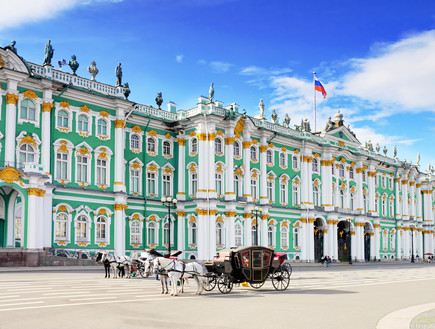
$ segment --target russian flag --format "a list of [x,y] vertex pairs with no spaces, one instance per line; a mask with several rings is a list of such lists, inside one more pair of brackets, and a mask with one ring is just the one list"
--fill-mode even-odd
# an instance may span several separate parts
[[323,99],[324,97],[325,99],[327,94],[325,89],[321,83],[316,77],[315,79],[315,90],[321,92],[322,92],[323,96]]

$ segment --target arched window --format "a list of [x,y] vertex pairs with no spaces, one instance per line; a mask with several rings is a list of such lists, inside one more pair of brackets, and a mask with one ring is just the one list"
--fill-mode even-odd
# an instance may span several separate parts
[[388,250],[388,231],[389,230],[385,229],[384,228],[382,237],[383,245],[383,249],[384,251]]
[[130,148],[133,150],[139,150],[140,148],[140,139],[139,135],[135,134],[132,134],[130,138]]
[[344,190],[340,190],[340,208],[344,208]]
[[395,199],[391,198],[389,200],[389,217],[394,218],[394,200]]
[[392,230],[390,234],[390,247],[393,252],[395,250],[396,240],[396,235],[394,230]]
[[20,147],[19,154],[19,160],[21,164],[29,163],[33,163],[35,160],[35,152],[33,148],[30,144],[24,144]]
[[280,182],[280,203],[284,205],[285,205],[288,203],[287,200],[287,180],[285,179],[281,179]]
[[287,166],[286,157],[286,153],[282,152],[279,157],[280,159],[280,165],[281,167],[285,167]]
[[35,121],[35,117],[36,111],[35,105],[32,101],[28,99],[24,99],[21,103],[21,105],[20,118],[23,119],[33,121]]
[[257,155],[257,148],[255,146],[251,146],[250,149],[251,161],[256,161],[258,160]]
[[76,225],[76,240],[79,241],[84,241],[88,240],[88,224],[86,216],[82,215],[78,217]]
[[190,186],[191,188],[190,195],[194,196],[195,195],[196,195],[198,187],[198,174],[195,172],[190,172],[190,178],[191,182]]
[[387,216],[387,200],[386,196],[383,196],[382,199],[382,216],[385,217]]
[[191,152],[189,153],[197,153],[198,149],[198,140],[197,138],[193,138],[191,141]]
[[147,140],[147,152],[150,153],[156,153],[156,143],[154,139],[155,138],[149,137]]
[[157,244],[156,233],[156,223],[154,222],[150,222],[148,225],[147,233],[148,237],[148,245],[155,245]]
[[89,130],[89,121],[87,116],[83,114],[78,116],[78,130],[84,132],[88,132]]
[[223,174],[219,172],[216,172],[215,176],[216,184],[216,190],[218,197],[223,196]]
[[216,138],[215,141],[215,152],[219,154],[223,153],[222,150],[222,140],[220,138]]
[[287,249],[288,247],[288,228],[284,226],[284,227],[281,228],[281,248],[283,249]]
[[172,194],[172,176],[167,174],[163,174],[162,177],[162,195],[165,196],[171,196]]
[[292,158],[292,165],[293,169],[298,169],[298,158],[295,154]]
[[345,174],[344,168],[343,164],[340,164],[339,169],[339,174],[340,178],[344,178]]
[[251,228],[251,239],[252,243],[250,244],[254,245],[258,245],[257,238],[257,229],[256,225],[252,225]]
[[274,228],[271,224],[270,226],[269,224],[267,232],[267,237],[268,245],[269,247],[273,247],[274,245]]
[[350,167],[349,172],[349,177],[350,179],[354,179],[354,168],[352,167]]
[[299,227],[295,227],[293,231],[293,239],[294,247],[297,248],[295,247],[300,247],[300,231]]
[[141,239],[141,235],[140,224],[138,220],[135,220],[131,222],[130,231],[130,243],[133,244],[141,244],[142,240]]
[[82,182],[83,183],[88,182],[88,157],[80,155],[78,155],[76,159],[77,163],[77,169],[76,173],[77,177],[76,177],[78,182]]
[[216,245],[221,246],[219,245],[224,245],[224,231],[223,224],[221,223],[217,223],[216,226]]
[[362,173],[362,178],[363,182],[366,182],[366,172],[364,169]]
[[68,218],[66,214],[64,213],[60,213],[56,215],[55,234],[55,239],[57,240],[66,239],[67,237],[67,226]]
[[238,141],[234,141],[233,146],[233,150],[234,156],[236,156],[240,157],[240,145]]
[[366,194],[363,194],[363,201],[364,213],[367,213],[368,207],[368,202]]
[[104,216],[100,216],[97,218],[96,227],[96,241],[99,242],[106,241],[107,235],[107,220]]
[[374,204],[375,210],[378,214],[379,212],[379,195],[376,195],[375,198],[375,206]]
[[320,206],[320,196],[319,187],[317,186],[313,186],[313,200],[314,206]]
[[312,163],[312,170],[314,173],[318,173],[319,172],[318,161],[316,158],[313,158]]
[[242,181],[240,176],[236,175],[234,177],[234,191],[237,197],[239,197],[243,196]]
[[386,189],[386,178],[385,176],[381,176],[381,184],[383,189]]
[[292,202],[293,206],[297,206],[299,203],[299,186],[297,184],[293,184],[293,198]]
[[268,164],[273,164],[273,156],[272,149],[271,151],[270,149],[266,151],[266,160]]
[[354,193],[351,193],[350,196],[350,210],[356,210],[354,209],[355,205],[355,197]]
[[103,136],[107,136],[108,135],[107,126],[107,122],[103,119],[98,119],[97,124],[97,135]]
[[197,227],[196,223],[192,222],[190,226],[190,243],[196,245],[197,243]]
[[68,128],[69,126],[69,117],[67,112],[63,110],[60,110],[59,112],[58,110],[57,126],[64,128]]
[[171,155],[171,146],[170,142],[166,141],[164,141],[163,144],[163,155],[167,157],[170,157]]
[[169,224],[170,223],[166,222],[163,227],[163,241],[164,245],[168,245],[169,241]]
[[235,247],[242,246],[242,241],[243,236],[242,232],[242,227],[240,223],[237,223],[235,226]]

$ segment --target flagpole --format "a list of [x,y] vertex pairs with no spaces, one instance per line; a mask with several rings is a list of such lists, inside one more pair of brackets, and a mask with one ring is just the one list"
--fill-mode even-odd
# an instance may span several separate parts
[[316,132],[316,93],[315,84],[316,72],[313,72],[313,96],[314,112],[314,132]]

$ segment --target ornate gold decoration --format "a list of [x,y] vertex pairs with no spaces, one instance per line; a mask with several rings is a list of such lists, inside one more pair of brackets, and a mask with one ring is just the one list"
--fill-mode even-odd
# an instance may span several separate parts
[[15,104],[17,103],[19,98],[18,96],[14,94],[9,93],[5,95],[6,100],[6,104]]
[[90,110],[90,108],[86,105],[82,105],[84,106],[80,107],[80,111],[83,112],[84,112],[88,113]]
[[176,211],[176,215],[181,217],[185,217],[185,212],[183,211]]
[[186,142],[187,141],[183,138],[177,138],[176,141],[181,146],[185,146]]
[[66,101],[62,101],[61,103],[60,101],[60,106],[64,108],[69,108],[70,106],[70,104]]
[[42,104],[42,111],[45,112],[51,112],[52,108],[53,108],[53,104],[51,103],[45,102],[43,103]]
[[338,143],[340,147],[344,147],[345,143],[343,141],[339,141]]
[[123,120],[115,120],[115,128],[124,128],[125,124],[125,121]]
[[0,179],[4,181],[9,184],[16,181],[19,182],[20,186],[22,183],[21,178],[23,175],[18,170],[13,167],[7,167],[1,170],[0,171]]
[[142,129],[137,125],[133,127],[132,130],[133,132],[137,133],[141,133],[142,131]]
[[99,210],[98,214],[103,215],[105,215],[107,213],[106,209],[103,208]]
[[24,137],[21,141],[19,145],[20,146],[24,144],[32,144],[35,148],[36,150],[37,146],[36,142],[32,136],[28,135],[29,136]]
[[40,197],[42,197],[46,192],[46,191],[36,188],[28,188],[27,191],[28,191],[28,195],[34,195]]
[[169,134],[169,131],[165,136],[165,138],[170,139],[173,137]]
[[225,138],[225,144],[228,145],[233,145],[234,141],[235,141],[235,137],[229,137]]
[[140,168],[140,164],[138,162],[134,162],[131,166],[131,168],[137,169]]
[[39,97],[37,95],[34,91],[30,90],[26,90],[26,91],[22,93],[23,96],[27,98],[35,99]]
[[234,129],[234,133],[237,134],[239,134],[243,132],[244,126],[244,120],[243,116],[241,116],[238,121]]
[[192,137],[196,136],[196,132],[193,130],[191,130],[188,135],[191,137]]
[[128,206],[124,204],[114,204],[114,210],[116,211],[121,210],[119,211],[125,210],[129,207]]
[[245,141],[241,144],[243,144],[243,148],[245,149],[250,147],[252,143],[251,141]]
[[58,211],[62,212],[66,212],[67,211],[67,207],[65,205],[61,205],[60,207],[59,205]]
[[80,155],[90,155],[90,154],[89,150],[85,147],[83,147],[79,149],[78,152]]
[[253,216],[253,214],[251,213],[244,213],[244,218],[252,218]]
[[148,171],[156,171],[157,170],[157,166],[156,165],[152,165],[148,167]]
[[163,172],[168,174],[171,173],[172,173],[172,169],[170,167],[166,167],[163,171]]
[[261,146],[260,147],[260,153],[263,153],[267,151],[268,147],[269,146],[263,145]]
[[206,141],[207,139],[207,134],[203,133],[199,133],[196,135],[199,140],[202,141]]
[[5,67],[5,63],[0,54],[0,65],[1,67]]

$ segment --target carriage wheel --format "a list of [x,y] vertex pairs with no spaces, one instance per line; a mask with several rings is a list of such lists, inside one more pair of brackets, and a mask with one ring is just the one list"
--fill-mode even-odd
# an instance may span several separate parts
[[284,268],[280,266],[273,271],[272,276],[272,283],[275,289],[276,290],[281,291],[287,289],[288,286],[290,282],[290,275],[289,271]]
[[205,282],[204,289],[207,291],[212,291],[215,287],[217,283],[217,279],[216,276],[211,276],[209,275],[205,277],[206,281]]
[[283,263],[281,266],[283,270],[285,270],[289,272],[289,275],[293,274],[292,273],[292,267],[290,263]]
[[264,285],[265,281],[261,282],[257,282],[255,283],[251,282],[250,284],[252,288],[257,289],[261,288]]
[[148,277],[147,276],[145,273],[145,270],[144,265],[143,267],[142,265],[138,267],[139,271],[139,274],[144,278]]
[[226,294],[227,294],[232,290],[233,286],[233,282],[229,276],[230,275],[224,274],[218,279],[217,285],[221,293]]

